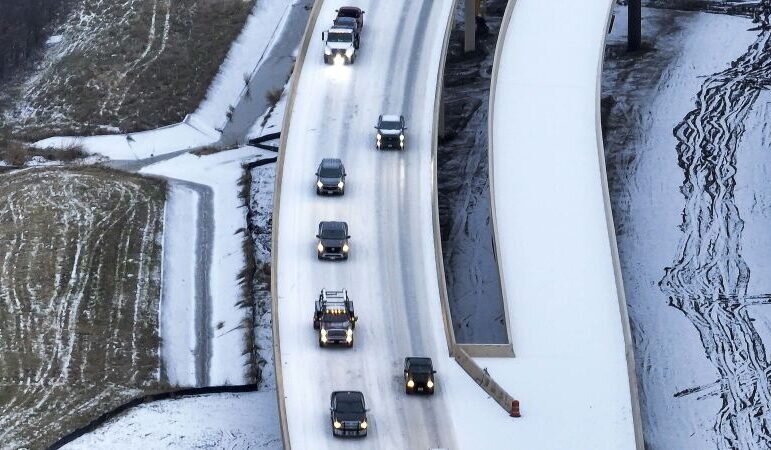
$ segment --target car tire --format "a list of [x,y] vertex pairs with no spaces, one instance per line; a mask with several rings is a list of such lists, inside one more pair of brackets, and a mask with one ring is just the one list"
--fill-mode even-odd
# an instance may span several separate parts
[[328,56],[326,55],[324,55],[324,63],[328,65],[329,63],[330,65],[330,61]]
[[321,340],[320,338],[318,341],[318,344],[320,348],[324,348],[325,346],[325,345]]
[[317,256],[318,260],[322,260],[324,259],[322,255],[321,254],[317,254]]

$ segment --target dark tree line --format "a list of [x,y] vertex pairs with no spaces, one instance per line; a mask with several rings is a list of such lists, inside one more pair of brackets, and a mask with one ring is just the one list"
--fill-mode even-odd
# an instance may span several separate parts
[[57,15],[64,10],[71,0],[0,0],[0,79],[4,78],[16,67],[30,60],[42,46],[49,30],[48,26]]

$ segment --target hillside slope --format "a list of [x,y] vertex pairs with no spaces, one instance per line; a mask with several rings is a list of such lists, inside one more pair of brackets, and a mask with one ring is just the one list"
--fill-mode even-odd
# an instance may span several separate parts
[[34,70],[2,89],[6,94],[0,125],[12,130],[17,137],[31,140],[58,134],[87,134],[117,132],[133,132],[179,121],[200,103],[234,39],[238,36],[256,0],[76,0],[69,14],[48,40],[41,60]]

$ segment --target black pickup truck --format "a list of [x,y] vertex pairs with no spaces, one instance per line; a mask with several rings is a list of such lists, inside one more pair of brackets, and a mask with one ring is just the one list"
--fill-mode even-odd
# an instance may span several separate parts
[[318,299],[315,303],[315,309],[313,319],[313,328],[319,330],[319,346],[324,347],[330,344],[339,344],[351,348],[354,342],[354,331],[357,319],[353,303],[349,298],[346,290],[332,290],[322,289]]

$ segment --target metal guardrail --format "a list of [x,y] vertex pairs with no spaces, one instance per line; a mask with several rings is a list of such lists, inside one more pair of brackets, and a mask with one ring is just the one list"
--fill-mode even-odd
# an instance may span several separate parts
[[278,243],[280,207],[280,197],[287,140],[289,136],[289,128],[298,86],[304,61],[324,0],[315,0],[304,34],[292,74],[284,117],[282,123],[281,136],[277,163],[273,203],[271,254],[271,298],[273,346],[277,396],[279,412],[279,420],[284,450],[291,450],[291,444],[289,435],[284,392],[280,343],[279,316],[278,301],[276,289],[277,285],[278,261]]

